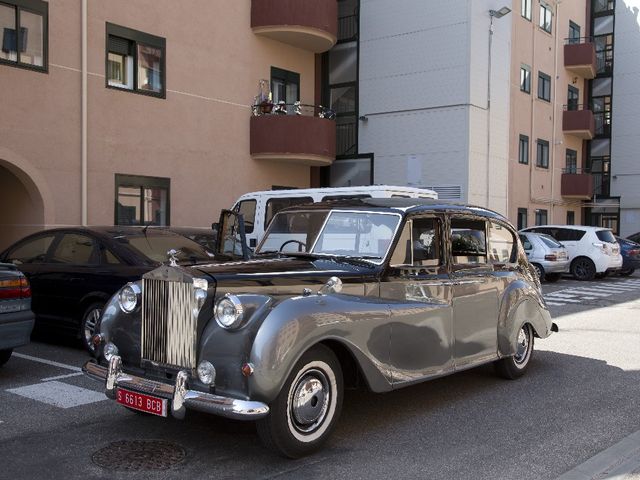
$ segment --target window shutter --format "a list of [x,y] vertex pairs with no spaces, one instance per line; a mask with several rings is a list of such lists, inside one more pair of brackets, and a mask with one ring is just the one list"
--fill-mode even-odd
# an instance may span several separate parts
[[114,53],[127,56],[128,55],[132,55],[132,42],[126,39],[110,35],[108,42],[108,51]]

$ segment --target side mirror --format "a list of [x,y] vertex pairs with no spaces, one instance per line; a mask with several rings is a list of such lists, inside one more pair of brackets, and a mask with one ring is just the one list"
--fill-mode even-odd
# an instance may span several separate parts
[[216,225],[217,229],[217,237],[216,254],[227,257],[247,259],[251,257],[250,251],[247,245],[243,215],[230,210],[221,210],[220,219],[217,225],[212,223],[212,228]]

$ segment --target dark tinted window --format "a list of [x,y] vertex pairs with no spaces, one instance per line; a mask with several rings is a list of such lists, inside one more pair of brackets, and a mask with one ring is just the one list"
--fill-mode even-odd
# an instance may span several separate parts
[[10,252],[9,253],[6,258],[6,262],[18,265],[26,263],[42,263],[45,259],[46,254],[54,238],[54,235],[46,235],[29,240],[19,245]]
[[213,254],[197,243],[187,238],[180,235],[159,235],[151,233],[147,233],[147,235],[128,235],[117,238],[117,241],[128,244],[130,248],[147,258],[151,262],[167,262],[168,258],[167,251],[174,249],[178,251],[177,257],[179,261],[191,262],[208,261],[212,259]]
[[578,241],[584,236],[586,232],[581,230],[569,229],[555,229],[557,230],[550,235],[560,242],[565,241]]
[[601,230],[596,232],[598,239],[604,242],[610,243],[614,243],[617,241],[616,240],[613,234],[610,230]]
[[265,229],[275,214],[281,210],[288,207],[308,203],[312,203],[313,199],[310,197],[291,197],[289,198],[275,198],[268,200],[266,205],[265,224]]
[[452,252],[453,262],[457,264],[474,263],[486,263],[486,243],[485,222],[480,220],[454,219],[451,220],[451,232]]
[[62,238],[55,248],[51,256],[51,263],[62,263],[78,265],[96,263],[93,256],[95,243],[92,238],[85,235],[71,234],[64,234]]

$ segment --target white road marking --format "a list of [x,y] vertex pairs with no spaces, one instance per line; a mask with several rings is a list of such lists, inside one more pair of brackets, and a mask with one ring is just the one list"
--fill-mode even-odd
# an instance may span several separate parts
[[[591,289],[591,288],[587,290],[588,295],[594,295],[600,297],[608,297],[612,295],[609,293],[602,293],[596,290],[597,289]],[[565,292],[580,294],[586,289],[568,289],[570,290],[565,290]]]
[[582,303],[582,300],[576,299],[577,298],[561,295],[557,296],[551,297],[553,300],[557,300],[562,302],[577,303]]
[[548,305],[555,306],[562,306],[566,305],[564,303],[560,303],[551,301],[546,301],[547,306]]
[[65,409],[97,402],[103,401],[107,399],[103,393],[79,387],[56,381],[49,381],[44,383],[35,384],[8,390],[6,391],[18,395],[51,405]]
[[79,367],[68,365],[61,363],[24,354],[14,352],[13,355],[15,357],[24,359],[36,362],[58,367],[77,372],[82,372],[82,369]]
[[79,376],[81,376],[84,374],[81,372],[76,372],[70,374],[62,375],[51,377],[44,378],[39,381],[44,382],[62,379]]

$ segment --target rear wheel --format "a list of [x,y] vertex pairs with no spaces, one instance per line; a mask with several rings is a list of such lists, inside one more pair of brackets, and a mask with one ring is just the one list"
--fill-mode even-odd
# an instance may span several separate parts
[[95,347],[91,340],[96,331],[96,327],[104,305],[102,302],[96,302],[89,305],[84,314],[81,321],[80,332],[80,339],[83,346],[89,353],[93,354],[95,351]]
[[528,366],[533,355],[534,343],[534,336],[533,329],[530,324],[526,324],[521,327],[516,340],[515,355],[501,359],[494,363],[496,371],[502,377],[509,379],[516,379],[524,374]]
[[593,280],[596,274],[596,269],[594,264],[592,260],[586,257],[577,257],[571,264],[571,272],[575,279],[582,281],[586,281]]
[[0,366],[1,366],[8,362],[12,354],[13,349],[6,349],[4,350],[0,350]]
[[265,446],[289,458],[297,458],[313,452],[325,442],[333,429],[340,414],[343,396],[343,378],[340,365],[334,353],[326,347],[317,345],[305,353],[296,364],[277,397],[270,406],[270,414],[265,418],[257,421],[257,431]]
[[548,282],[552,282],[550,283],[556,282],[561,278],[561,274],[559,273],[546,273],[545,276],[545,280]]

